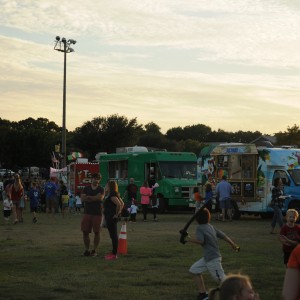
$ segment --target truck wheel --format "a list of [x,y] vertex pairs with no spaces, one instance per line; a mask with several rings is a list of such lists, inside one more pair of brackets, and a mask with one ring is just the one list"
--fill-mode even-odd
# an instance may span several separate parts
[[238,206],[235,200],[231,200],[232,212],[232,218],[236,220],[240,219],[241,214],[239,210]]
[[159,202],[158,213],[165,213],[167,209],[168,206],[167,201],[164,197],[157,197],[159,198]]

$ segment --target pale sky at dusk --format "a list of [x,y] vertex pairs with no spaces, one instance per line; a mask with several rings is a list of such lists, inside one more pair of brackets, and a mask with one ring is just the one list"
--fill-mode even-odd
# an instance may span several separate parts
[[198,124],[205,124],[215,130],[222,129],[228,131],[260,131],[267,134],[283,131],[295,124],[300,125],[300,2],[296,0],[217,0],[98,0],[74,1],[56,0],[0,0],[0,68],[1,118],[13,121],[42,117],[62,126],[63,53],[53,50],[56,35],[77,41],[73,53],[67,54],[67,129],[71,130],[96,117],[118,114],[129,119],[137,117],[138,124],[156,123],[164,133],[170,128]]

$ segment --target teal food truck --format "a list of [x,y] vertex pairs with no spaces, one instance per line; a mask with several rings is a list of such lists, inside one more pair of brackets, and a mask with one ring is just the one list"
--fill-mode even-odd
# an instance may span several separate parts
[[206,153],[198,158],[198,163],[197,176],[199,181],[204,183],[209,174],[213,176],[216,182],[220,181],[223,175],[226,175],[233,188],[232,197],[234,208],[234,217],[239,218],[241,214],[254,214],[264,216],[274,211],[270,207],[272,193],[271,193],[275,178],[281,177],[284,187],[284,193],[285,199],[283,212],[290,208],[294,208],[300,211],[300,149],[290,148],[276,148],[258,147],[254,144],[230,143],[217,145],[211,149],[210,153]]

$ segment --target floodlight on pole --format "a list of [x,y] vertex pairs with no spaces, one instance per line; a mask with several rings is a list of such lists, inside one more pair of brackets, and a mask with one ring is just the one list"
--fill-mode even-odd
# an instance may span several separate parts
[[74,49],[70,47],[72,44],[76,45],[76,40],[71,39],[67,40],[66,38],[60,38],[60,36],[56,36],[55,41],[54,50],[65,53],[64,54],[64,67],[63,88],[63,106],[62,135],[61,156],[62,154],[61,164],[61,168],[67,167],[66,166],[66,71],[67,53],[75,52],[74,51]]

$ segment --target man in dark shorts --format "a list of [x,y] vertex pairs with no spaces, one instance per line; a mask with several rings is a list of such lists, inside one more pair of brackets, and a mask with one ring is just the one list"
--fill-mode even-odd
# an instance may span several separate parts
[[[102,210],[104,194],[104,189],[101,187],[99,185],[101,178],[100,174],[94,173],[96,174],[92,174],[92,180],[91,185],[84,188],[81,194],[81,199],[84,204],[84,212],[81,223],[81,229],[83,233],[83,240],[85,248],[84,256],[97,256],[97,250],[100,240],[100,229],[102,217]],[[94,243],[92,251],[89,250],[90,246],[90,239],[89,235],[92,231],[93,229],[94,235]]]
[[232,221],[232,213],[231,198],[232,188],[231,184],[227,181],[227,176],[223,175],[222,177],[222,181],[217,184],[216,189],[216,193],[219,198],[219,202],[220,208],[222,211],[222,221],[225,222],[226,212],[227,209],[228,218],[229,216],[230,221]]

